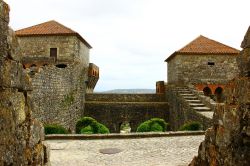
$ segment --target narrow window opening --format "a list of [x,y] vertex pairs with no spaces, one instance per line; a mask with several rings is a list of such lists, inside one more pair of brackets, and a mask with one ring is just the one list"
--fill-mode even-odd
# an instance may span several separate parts
[[53,58],[57,59],[57,48],[50,48],[50,57],[55,57]]
[[208,62],[208,65],[211,66],[215,65],[215,63],[213,62]]
[[58,68],[66,68],[68,66],[65,64],[59,64],[55,66]]

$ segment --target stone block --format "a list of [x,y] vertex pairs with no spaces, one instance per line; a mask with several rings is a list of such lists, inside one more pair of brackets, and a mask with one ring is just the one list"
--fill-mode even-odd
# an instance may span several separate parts
[[11,58],[13,60],[18,61],[20,62],[21,60],[21,56],[20,49],[17,37],[16,36],[14,31],[10,28],[9,27],[7,40],[8,44],[8,54],[9,58]]
[[241,48],[246,49],[246,48],[250,48],[250,27],[249,27],[247,32],[241,44]]
[[0,61],[1,66],[0,67],[0,85],[1,87],[10,88],[15,88],[22,89],[21,81],[22,75],[22,65],[16,61],[8,60],[2,60],[4,61]]

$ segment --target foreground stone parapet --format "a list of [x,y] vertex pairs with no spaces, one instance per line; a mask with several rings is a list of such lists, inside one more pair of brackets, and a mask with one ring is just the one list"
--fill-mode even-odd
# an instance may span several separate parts
[[20,55],[18,51],[18,44],[14,32],[8,28],[9,18],[9,8],[7,4],[1,0],[0,1],[0,129],[1,133],[0,140],[0,165],[49,165],[49,152],[43,142],[44,140],[44,132],[42,124],[31,117],[32,112],[30,105],[30,99],[29,95],[30,87],[29,77],[23,72],[21,63],[20,62]]
[[249,44],[250,38],[250,29],[249,29],[242,44],[243,50],[240,55],[237,61],[241,71],[240,76],[234,79],[226,88],[226,93],[227,98],[224,106],[218,107],[215,111],[213,119],[213,127],[207,130],[205,136],[205,140],[201,144],[199,148],[198,156],[194,158],[190,165],[191,166],[205,166],[209,165],[216,166],[245,166],[249,165],[250,161],[250,80],[249,76],[250,58]]

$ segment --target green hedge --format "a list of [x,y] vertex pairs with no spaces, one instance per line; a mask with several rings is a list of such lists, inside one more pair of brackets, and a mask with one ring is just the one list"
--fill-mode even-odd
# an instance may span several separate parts
[[110,133],[108,128],[102,124],[97,122],[96,120],[90,117],[85,117],[81,118],[81,119],[77,121],[76,126],[76,133],[79,134],[103,134]]
[[63,127],[59,125],[53,124],[46,124],[48,125],[44,125],[45,134],[47,135],[50,134],[68,134],[68,131]]
[[194,122],[189,122],[180,127],[179,131],[180,130],[183,131],[193,131],[202,130],[202,128],[203,128],[201,123],[193,121]]
[[166,123],[163,119],[157,118],[153,118],[151,119],[146,121],[140,124],[137,129],[137,132],[163,132],[167,130],[168,130],[168,123]]

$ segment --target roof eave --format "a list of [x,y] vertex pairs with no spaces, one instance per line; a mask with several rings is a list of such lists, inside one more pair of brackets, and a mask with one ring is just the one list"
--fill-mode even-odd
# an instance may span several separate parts
[[93,47],[79,34],[77,33],[66,33],[68,34],[64,33],[59,33],[57,34],[16,34],[17,37],[32,37],[47,36],[75,36],[90,49]]
[[176,51],[170,55],[165,61],[165,62],[169,62],[173,57],[174,59],[174,56],[178,53]]
[[179,55],[235,55],[235,56],[239,55],[240,51],[237,53],[200,53],[196,52],[198,53],[192,52],[176,52],[178,51],[175,52],[168,57],[165,61],[166,62],[168,62],[172,59],[178,54]]

